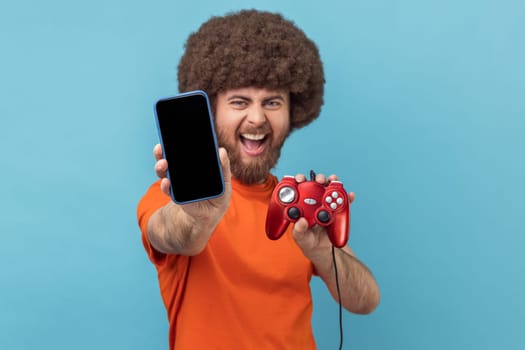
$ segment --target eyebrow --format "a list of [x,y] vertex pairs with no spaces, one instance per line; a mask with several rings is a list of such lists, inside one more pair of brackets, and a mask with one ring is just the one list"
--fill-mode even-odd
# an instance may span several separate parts
[[[246,101],[252,101],[252,99],[248,97],[241,95],[234,95],[227,98],[227,102],[228,101],[236,99],[240,99]],[[270,101],[268,100],[278,99],[282,101],[284,101],[284,97],[282,95],[278,94],[279,95],[275,95],[269,96],[263,99],[263,102]]]

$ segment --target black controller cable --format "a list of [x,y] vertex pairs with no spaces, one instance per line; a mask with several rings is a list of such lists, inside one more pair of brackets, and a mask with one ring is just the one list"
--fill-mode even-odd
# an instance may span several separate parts
[[339,283],[338,273],[336,260],[335,253],[335,248],[332,244],[332,255],[334,267],[336,283],[336,287],[337,291],[339,308],[339,325],[340,339],[339,350],[341,350],[343,345],[343,332],[342,311],[342,304],[340,288]]
[[[338,309],[339,313],[339,329],[340,337],[339,350],[342,350],[343,342],[343,333],[342,310],[342,302],[339,282],[337,266],[335,254],[335,248],[333,244],[332,247],[332,256],[334,268],[336,285],[337,294],[339,307]],[[316,175],[314,171],[310,169],[310,179],[311,181],[315,181]]]

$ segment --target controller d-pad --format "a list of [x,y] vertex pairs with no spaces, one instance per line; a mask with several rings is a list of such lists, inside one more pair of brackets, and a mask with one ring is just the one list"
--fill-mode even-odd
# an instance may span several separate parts
[[330,214],[325,210],[322,210],[318,212],[317,216],[318,220],[322,223],[325,223],[329,222],[330,218]]
[[290,218],[294,220],[297,220],[300,216],[300,211],[299,209],[295,207],[292,207],[288,209],[287,213]]

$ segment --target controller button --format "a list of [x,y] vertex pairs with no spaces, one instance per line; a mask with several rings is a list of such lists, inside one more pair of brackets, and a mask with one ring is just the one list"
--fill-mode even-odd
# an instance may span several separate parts
[[317,201],[315,199],[311,198],[306,198],[305,200],[304,198],[304,203],[308,205],[316,205],[317,203]]
[[324,210],[322,210],[318,212],[317,217],[320,222],[325,223],[329,222],[330,218],[330,216],[328,212]]
[[342,198],[339,198],[336,200],[337,204],[342,205],[344,201]]
[[291,187],[286,186],[282,188],[279,191],[278,195],[280,200],[284,203],[290,203],[294,201],[295,199],[295,192],[293,188]]
[[339,197],[339,193],[334,191],[333,193],[332,191],[332,197],[334,198],[338,198]]
[[336,203],[332,203],[331,205],[330,203],[330,207],[334,210],[338,208],[336,207],[338,207]]
[[328,203],[332,203],[333,199],[333,198],[329,196],[325,198],[325,201]]
[[298,219],[300,217],[300,213],[299,209],[295,207],[290,207],[287,212],[289,217],[294,220]]

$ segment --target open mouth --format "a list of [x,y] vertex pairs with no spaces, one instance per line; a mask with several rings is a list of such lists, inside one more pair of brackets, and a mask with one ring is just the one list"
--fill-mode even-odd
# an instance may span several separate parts
[[243,149],[245,153],[251,156],[256,156],[260,155],[265,151],[268,138],[268,134],[252,134],[246,133],[240,135],[240,141]]

